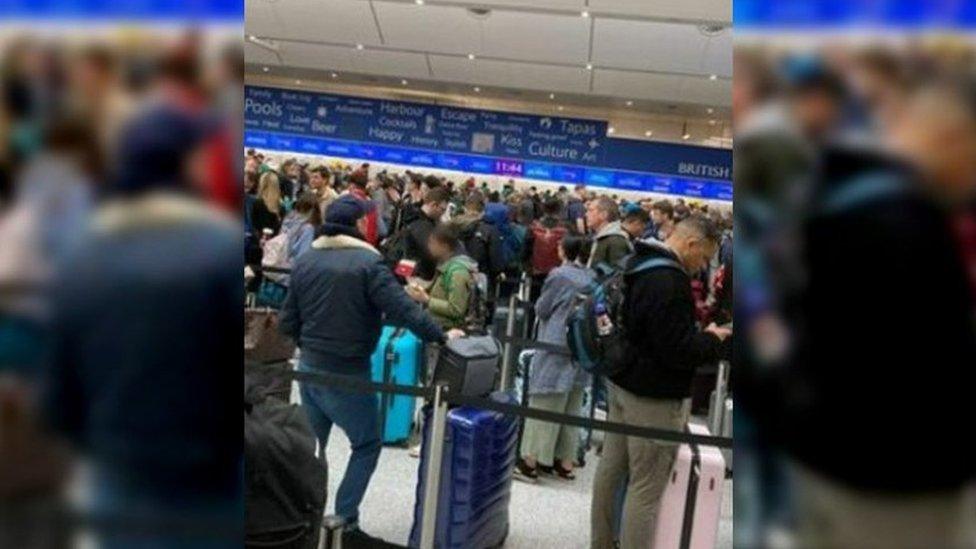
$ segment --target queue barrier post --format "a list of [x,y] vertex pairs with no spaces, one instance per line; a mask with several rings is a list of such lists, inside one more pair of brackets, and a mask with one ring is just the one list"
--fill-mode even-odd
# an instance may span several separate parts
[[716,435],[722,433],[723,422],[724,402],[728,392],[728,384],[729,366],[727,362],[723,360],[718,362],[715,388],[711,396],[709,404],[709,412],[708,425],[710,432]]
[[428,446],[426,478],[424,488],[423,514],[421,526],[420,549],[434,549],[440,488],[440,481],[447,421],[448,402],[444,397],[450,388],[446,385],[440,383],[435,386],[432,408],[430,435],[425,442]]
[[510,385],[512,362],[514,351],[514,347],[510,339],[514,337],[516,317],[517,312],[516,309],[518,298],[518,291],[513,291],[509,298],[508,309],[508,314],[505,331],[506,339],[503,349],[502,366],[500,375],[499,386],[500,390],[507,390]]
[[329,515],[324,517],[322,525],[322,529],[318,545],[318,549],[342,549],[342,536],[345,526],[345,522],[343,518],[337,515]]

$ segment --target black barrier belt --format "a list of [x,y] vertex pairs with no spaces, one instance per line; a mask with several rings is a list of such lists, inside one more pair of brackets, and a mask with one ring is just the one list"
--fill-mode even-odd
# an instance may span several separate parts
[[[512,415],[567,425],[668,442],[696,444],[704,446],[715,446],[721,448],[732,448],[733,442],[732,438],[706,435],[699,435],[669,430],[636,426],[620,423],[597,420],[497,402],[483,398],[467,396],[454,393],[448,390],[442,396],[449,403],[490,410],[508,415]],[[373,382],[358,378],[339,374],[319,372],[313,373],[288,370],[281,370],[279,361],[278,367],[274,367],[274,363],[256,363],[246,364],[247,368],[256,371],[262,371],[285,378],[359,392],[369,393],[382,392],[407,395],[429,399],[433,398],[435,389],[431,387],[423,387]]]
[[571,352],[568,347],[555,344],[542,342],[530,339],[519,337],[510,337],[503,335],[496,338],[503,343],[511,343],[523,349],[538,349],[547,351],[556,354],[571,356]]
[[723,448],[732,448],[732,438],[707,435],[699,435],[677,431],[644,427],[567,415],[539,409],[503,403],[482,398],[462,395],[446,391],[442,397],[450,403],[490,410],[508,415],[520,416],[544,421],[620,434],[669,442],[684,443]]
[[311,372],[291,370],[284,370],[280,367],[286,362],[272,362],[270,363],[245,363],[246,368],[250,371],[265,373],[301,382],[323,385],[356,392],[369,393],[379,392],[406,395],[428,399],[432,399],[434,395],[434,388],[375,382],[364,379],[346,375],[323,372]]

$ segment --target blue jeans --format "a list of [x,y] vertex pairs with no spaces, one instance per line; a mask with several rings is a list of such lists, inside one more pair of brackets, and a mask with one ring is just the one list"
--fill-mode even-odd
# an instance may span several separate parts
[[[351,442],[352,452],[344,475],[337,491],[335,510],[348,524],[353,525],[358,522],[359,508],[377,464],[382,446],[380,429],[378,400],[375,394],[349,392],[315,384],[301,383],[301,397],[303,405],[322,448],[326,446],[333,424],[338,425],[345,433]],[[314,372],[316,368],[300,363],[299,370]],[[363,366],[363,372],[368,375],[368,361]]]

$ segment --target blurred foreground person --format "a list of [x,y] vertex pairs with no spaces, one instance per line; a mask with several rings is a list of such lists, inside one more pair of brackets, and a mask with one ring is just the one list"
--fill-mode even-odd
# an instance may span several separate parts
[[147,105],[121,132],[117,174],[107,202],[95,215],[89,237],[59,271],[53,290],[53,315],[50,366],[45,382],[45,409],[52,426],[80,448],[90,465],[85,493],[87,515],[109,522],[94,529],[102,548],[161,547],[239,548],[243,540],[240,338],[242,300],[240,226],[191,196],[200,186],[202,147],[211,130],[200,117],[164,100]]
[[[976,219],[973,212],[976,184],[976,88],[970,80],[932,82],[913,92],[881,147],[831,143],[822,149],[799,235],[805,278],[793,295],[786,295],[783,318],[791,329],[788,351],[759,360],[748,374],[756,421],[796,460],[797,516],[801,547],[976,547],[976,459],[955,441],[970,431],[968,419],[972,417],[971,387],[976,383],[976,329],[973,325],[976,282]],[[870,284],[852,283],[852,277]]]

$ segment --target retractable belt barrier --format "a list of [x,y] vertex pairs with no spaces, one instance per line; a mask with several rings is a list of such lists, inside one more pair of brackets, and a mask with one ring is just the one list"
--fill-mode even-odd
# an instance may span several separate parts
[[[644,427],[563,414],[532,408],[496,402],[488,399],[463,395],[452,391],[447,386],[443,392],[442,398],[450,404],[469,406],[495,411],[503,414],[529,418],[566,425],[668,442],[694,444],[701,446],[713,446],[721,448],[733,448],[733,440],[727,437],[691,434],[686,432]],[[272,375],[302,382],[323,385],[357,392],[372,393],[380,392],[413,396],[432,400],[436,391],[435,387],[423,387],[374,382],[351,376],[324,372],[284,371],[275,366],[283,363],[259,363],[251,362],[246,364],[246,368],[255,371],[266,372]]]

